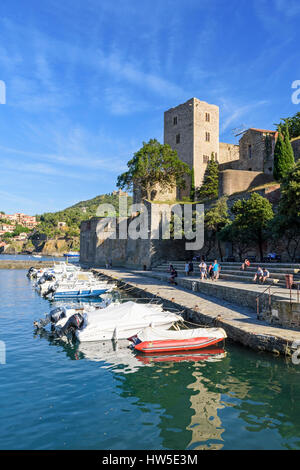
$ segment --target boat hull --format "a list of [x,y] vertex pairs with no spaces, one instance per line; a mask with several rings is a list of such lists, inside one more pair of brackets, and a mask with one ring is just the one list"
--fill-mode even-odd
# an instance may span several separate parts
[[220,342],[224,341],[224,338],[210,337],[200,337],[196,338],[192,338],[179,340],[168,340],[148,341],[144,341],[139,343],[134,346],[136,350],[142,352],[146,354],[165,352],[178,351],[195,350],[209,347],[214,345]]
[[99,289],[95,290],[83,290],[81,291],[77,290],[66,292],[68,291],[62,292],[56,292],[52,295],[54,299],[67,298],[72,298],[77,297],[75,298],[92,297],[97,297],[106,292],[107,292],[107,289]]
[[[81,342],[92,342],[96,341],[120,339],[124,340],[137,334],[138,331],[154,322],[150,318],[148,325],[146,323],[135,326],[129,326],[121,325],[118,331],[117,338],[115,338],[115,328],[107,329],[95,326],[88,331],[82,330],[78,330],[76,333],[77,339]],[[161,321],[156,324],[159,328],[168,330],[174,324],[174,320],[170,321],[167,320],[165,323]]]

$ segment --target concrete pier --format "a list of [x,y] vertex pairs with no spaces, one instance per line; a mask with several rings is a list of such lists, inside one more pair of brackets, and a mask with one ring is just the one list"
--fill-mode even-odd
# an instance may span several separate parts
[[[224,328],[229,339],[258,351],[266,351],[291,357],[294,351],[292,347],[293,343],[300,340],[300,331],[278,326],[273,326],[263,320],[258,319],[255,308],[248,307],[219,298],[210,296],[202,292],[189,290],[183,285],[172,286],[167,282],[167,278],[161,279],[153,277],[154,273],[120,268],[121,269],[92,269],[96,274],[118,281],[119,286],[125,288],[134,295],[141,297],[157,298],[161,300],[166,308],[172,307],[181,310],[185,319],[200,325],[217,326]],[[178,280],[185,281],[184,277]]]
[[36,269],[43,268],[51,267],[54,265],[54,261],[44,261],[24,260],[0,260],[0,269],[27,269],[27,270],[31,267],[38,268]]

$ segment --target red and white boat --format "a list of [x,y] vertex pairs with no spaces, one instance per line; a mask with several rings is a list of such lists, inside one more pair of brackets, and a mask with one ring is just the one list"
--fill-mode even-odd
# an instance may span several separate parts
[[136,350],[147,354],[152,353],[176,351],[195,350],[209,347],[221,342],[224,341],[227,336],[223,328],[201,328],[177,330],[165,330],[149,326],[138,333],[132,338],[128,338],[134,343],[134,347]]

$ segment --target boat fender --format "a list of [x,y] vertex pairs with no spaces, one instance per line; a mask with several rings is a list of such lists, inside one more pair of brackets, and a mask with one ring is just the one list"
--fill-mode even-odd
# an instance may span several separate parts
[[116,341],[118,340],[118,332],[117,327],[115,327],[112,338],[115,342]]

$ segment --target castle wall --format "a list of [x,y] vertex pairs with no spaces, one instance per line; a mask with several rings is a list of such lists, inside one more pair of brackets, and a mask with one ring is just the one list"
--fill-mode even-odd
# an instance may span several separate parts
[[[177,192],[176,186],[175,186],[171,189],[166,189],[161,186],[162,185],[156,184],[151,196],[151,201],[171,201],[176,200]],[[134,186],[133,191],[133,203],[139,203],[144,199],[146,198],[146,192],[141,190],[142,189],[138,186]]]
[[237,145],[219,142],[219,156],[218,160],[219,164],[223,164],[240,161],[239,160],[239,145]]
[[[273,158],[276,139],[276,134],[275,132],[252,129],[247,130],[239,141],[240,153],[240,159],[238,165],[240,170],[263,172],[267,174],[273,174]],[[268,137],[270,140],[269,148],[267,142]]]
[[130,227],[131,223],[135,224],[138,220],[138,216],[134,216],[127,218],[117,218],[114,226],[114,221],[104,224],[104,218],[95,217],[87,221],[82,222],[80,234],[80,262],[84,265],[92,267],[102,267],[111,261],[113,266],[125,266],[133,268],[143,268],[145,265],[148,269],[152,266],[160,263],[167,258],[185,260],[186,256],[185,243],[184,239],[175,240],[162,238],[161,226],[165,209],[169,210],[171,206],[167,206],[163,204],[153,204],[143,200],[147,211],[148,229],[152,231],[147,231],[145,239],[141,238],[134,239],[130,236],[126,236],[124,240],[119,237],[120,231],[120,223],[124,223],[127,227],[127,234]]
[[253,187],[259,186],[273,181],[273,176],[260,172],[240,170],[236,170],[228,169],[229,170],[219,171],[219,197],[222,197],[224,195],[231,195],[237,192],[245,191]]

